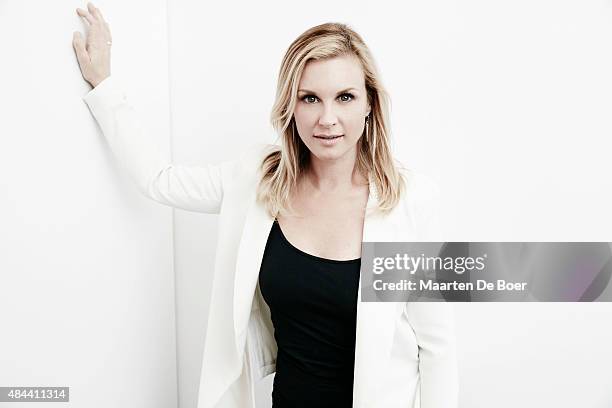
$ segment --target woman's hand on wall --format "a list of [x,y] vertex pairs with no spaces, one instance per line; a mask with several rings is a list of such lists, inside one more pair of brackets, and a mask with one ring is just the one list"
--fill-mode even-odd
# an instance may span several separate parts
[[95,87],[111,74],[110,69],[110,49],[112,40],[109,25],[104,19],[99,9],[95,7],[92,3],[87,3],[87,10],[77,8],[76,10],[78,15],[84,18],[89,29],[84,39],[82,35],[78,30],[73,33],[73,45],[83,78],[94,87]]

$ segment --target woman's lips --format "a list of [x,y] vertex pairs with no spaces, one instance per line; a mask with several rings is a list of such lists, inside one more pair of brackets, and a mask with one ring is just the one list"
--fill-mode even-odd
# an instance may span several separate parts
[[337,138],[342,136],[344,135],[314,135],[315,138],[326,139],[332,139]]
[[339,135],[335,136],[313,136],[317,139],[318,139],[323,146],[332,146],[338,143],[340,143],[339,140],[345,135]]

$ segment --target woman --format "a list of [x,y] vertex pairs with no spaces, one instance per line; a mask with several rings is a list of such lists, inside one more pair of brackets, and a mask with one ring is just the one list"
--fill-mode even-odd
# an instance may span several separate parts
[[84,78],[95,87],[84,98],[118,159],[147,198],[181,209],[219,214],[219,236],[209,320],[203,360],[198,407],[254,407],[254,382],[274,372],[273,407],[385,407],[456,408],[457,384],[452,315],[448,305],[439,303],[361,302],[359,288],[361,241],[415,241],[429,238],[436,187],[427,177],[395,165],[389,148],[387,97],[368,49],[359,35],[343,24],[330,23],[311,28],[290,44],[281,65],[271,120],[283,143],[249,148],[237,159],[216,165],[184,166],[171,164],[148,139],[125,95],[110,75],[110,31],[99,10],[89,3],[87,10],[76,10],[90,24],[86,41],[76,32],[73,43]]

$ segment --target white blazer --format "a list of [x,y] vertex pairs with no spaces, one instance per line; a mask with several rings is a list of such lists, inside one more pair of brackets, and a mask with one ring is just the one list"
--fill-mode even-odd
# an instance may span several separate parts
[[[239,158],[218,164],[188,166],[174,165],[148,137],[125,93],[111,76],[83,97],[101,128],[116,158],[144,195],[160,203],[185,210],[220,214],[213,284],[199,391],[198,408],[255,408],[254,387],[255,382],[274,372],[277,350],[269,309],[262,297],[258,283],[258,275],[264,250],[273,219],[255,200],[259,164],[266,153],[281,148],[276,145],[258,145],[244,151]],[[353,398],[353,408],[457,408],[458,383],[452,306],[444,303],[430,302],[362,302],[358,295]],[[363,231],[363,241],[437,241],[434,208],[440,191],[432,180],[418,172],[402,169],[408,180],[408,189],[401,202],[392,212],[384,216],[370,212],[377,204],[376,188],[370,177],[370,191]]]

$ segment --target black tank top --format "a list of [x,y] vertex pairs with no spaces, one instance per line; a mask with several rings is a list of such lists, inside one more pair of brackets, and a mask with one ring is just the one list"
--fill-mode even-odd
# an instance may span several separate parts
[[361,259],[345,260],[334,260],[318,257],[304,252],[293,246],[284,236],[276,219],[270,232],[263,257],[259,277],[259,284],[264,299],[270,309],[278,350],[272,396],[273,408],[320,408],[329,407],[338,408],[352,408],[357,296]]

